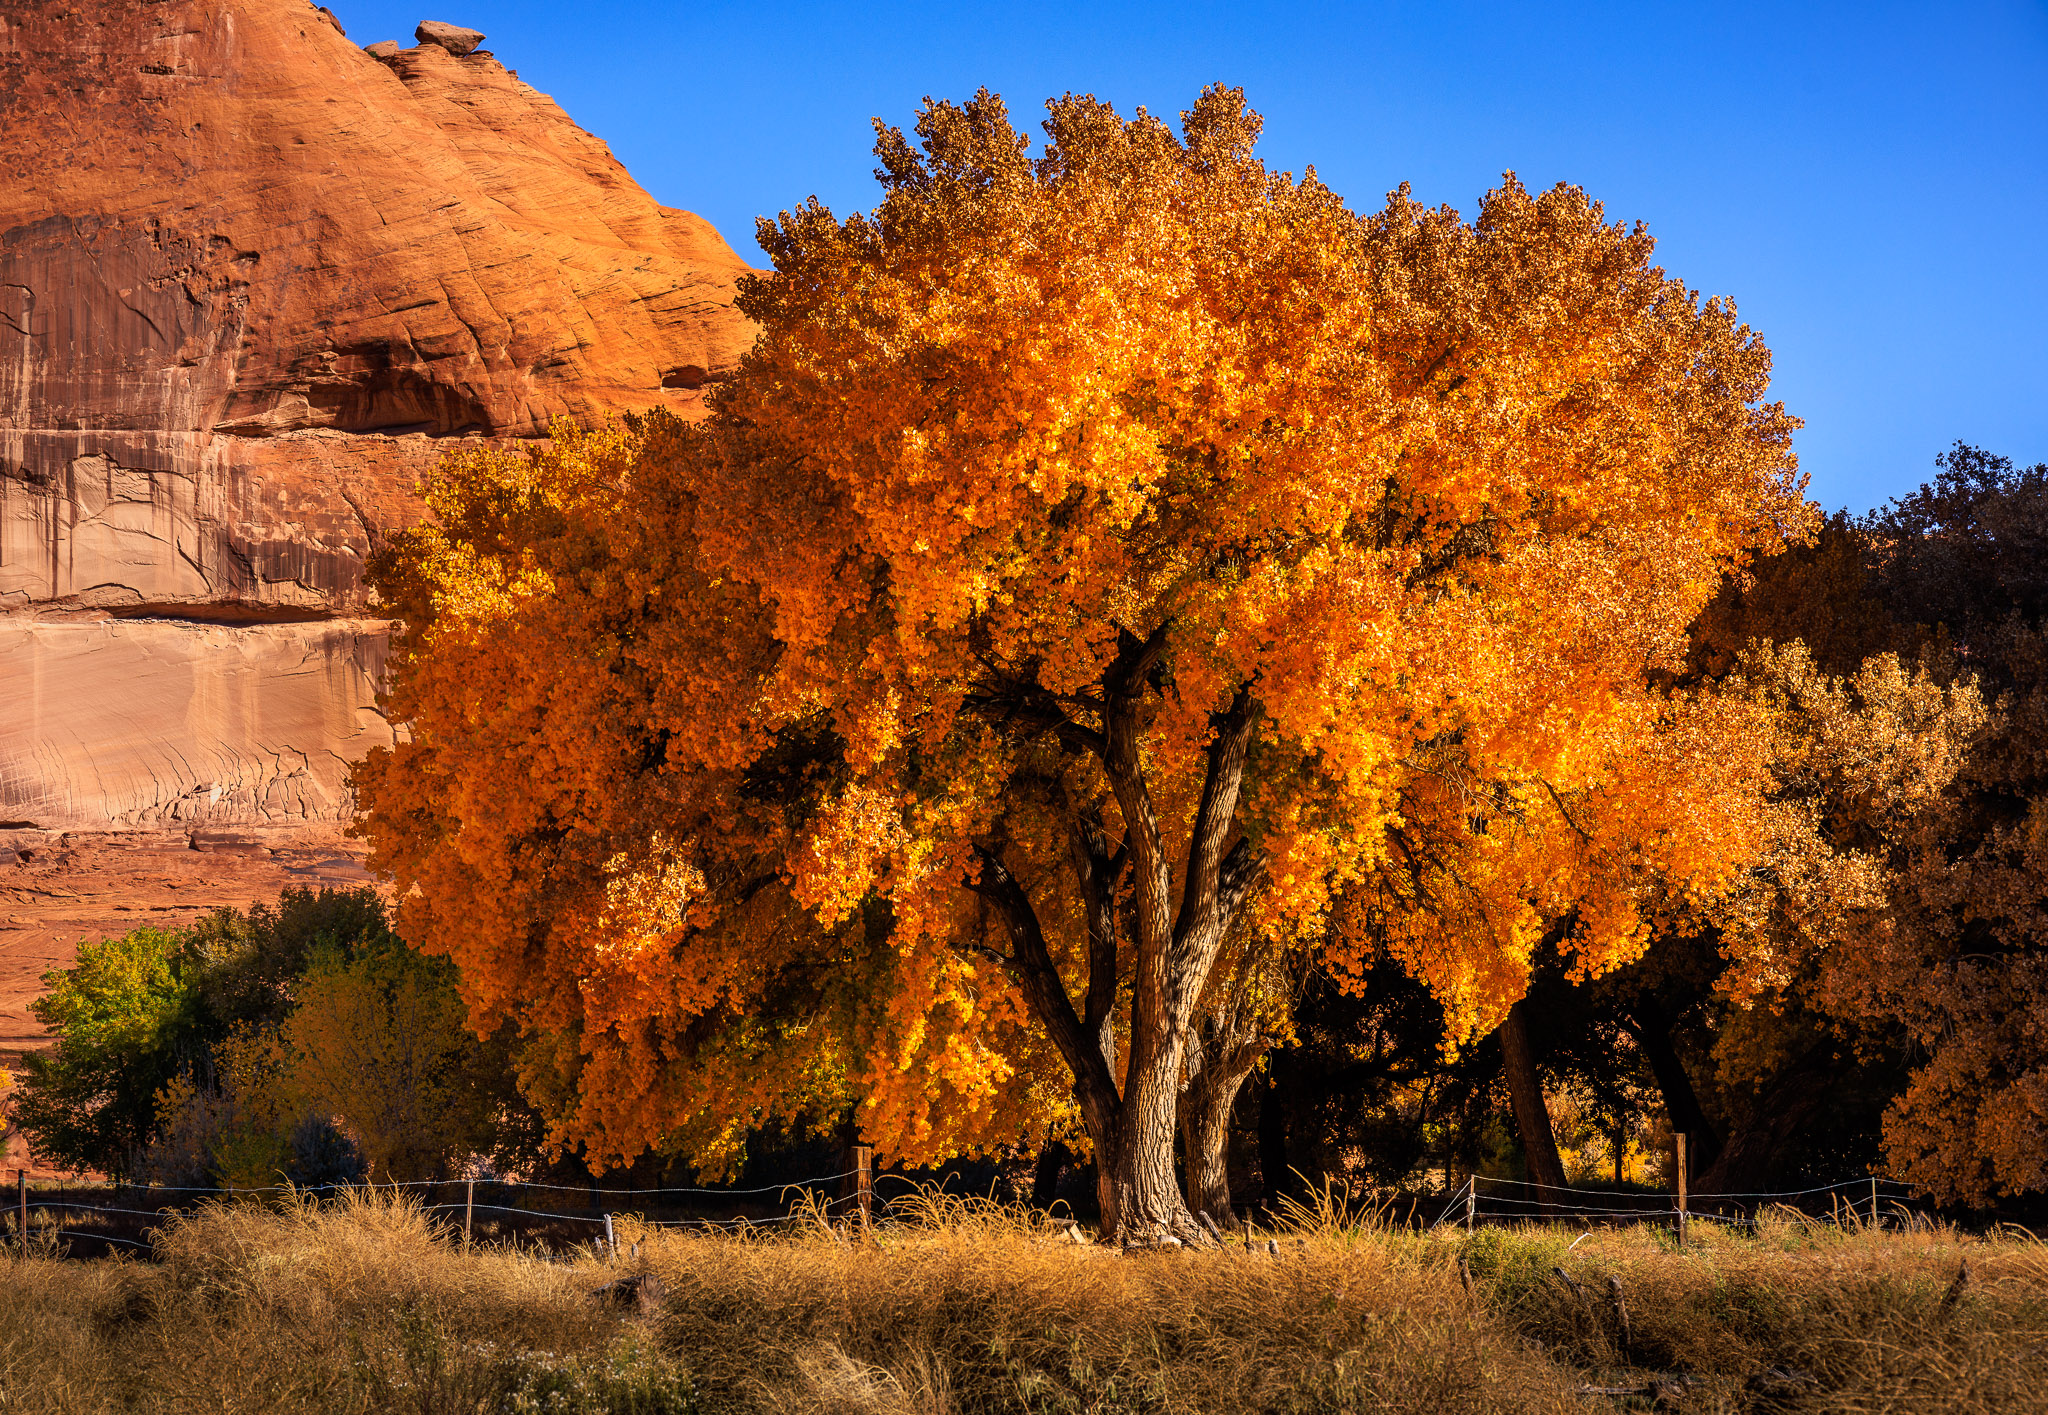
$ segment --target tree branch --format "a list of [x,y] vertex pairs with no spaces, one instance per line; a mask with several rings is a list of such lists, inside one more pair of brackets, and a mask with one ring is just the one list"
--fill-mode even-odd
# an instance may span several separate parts
[[1013,951],[1008,961],[1027,1000],[1076,1078],[1077,1090],[1095,1089],[1098,1095],[1114,1099],[1118,1093],[1108,1065],[1090,1033],[1086,1032],[1047,949],[1042,929],[1026,891],[989,846],[976,845],[975,851],[980,873],[970,887],[999,911],[1008,929]]
[[1068,748],[1086,752],[1099,758],[1106,755],[1107,745],[1105,735],[1076,722],[1060,709],[1059,700],[1049,693],[1023,686],[1011,686],[968,696],[962,706],[980,716],[1006,725],[1020,723],[1050,732]]
[[1073,810],[1070,803],[1074,865],[1082,888],[1088,937],[1089,967],[1083,1026],[1094,1037],[1112,1076],[1117,1072],[1114,1017],[1119,961],[1119,935],[1116,904],[1116,886],[1128,857],[1128,845],[1120,843],[1113,855],[1109,849],[1098,814]]
[[1579,837],[1583,843],[1590,845],[1592,841],[1588,833],[1573,820],[1559,794],[1554,787],[1547,779],[1543,779],[1543,784],[1563,820]]
[[1175,932],[1176,942],[1186,941],[1197,929],[1218,924],[1216,910],[1225,842],[1233,831],[1245,760],[1259,712],[1247,685],[1239,688],[1229,709],[1215,719],[1215,736],[1210,746],[1203,792],[1190,839],[1188,867]]
[[1219,870],[1218,907],[1220,927],[1226,934],[1234,924],[1245,902],[1264,878],[1268,857],[1264,850],[1254,850],[1247,839],[1240,838]]

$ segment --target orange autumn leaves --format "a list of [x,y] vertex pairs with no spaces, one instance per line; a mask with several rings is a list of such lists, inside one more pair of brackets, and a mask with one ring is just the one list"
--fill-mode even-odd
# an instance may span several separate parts
[[407,892],[407,937],[458,960],[479,1018],[517,1017],[538,1037],[531,1085],[559,1098],[560,1134],[619,1157],[651,1144],[720,1159],[740,1118],[821,1096],[858,1100],[869,1135],[913,1160],[1018,1138],[1067,1105],[1066,1082],[1000,959],[999,931],[969,889],[977,849],[999,851],[1032,899],[1071,995],[1083,989],[1087,948],[1067,839],[1076,818],[1123,821],[1097,755],[1102,682],[1128,640],[1164,637],[1144,702],[1143,771],[1174,859],[1184,854],[1217,714],[1248,692],[1259,716],[1234,827],[1267,861],[1249,926],[1344,973],[1383,943],[1442,996],[1461,1035],[1486,1030],[1519,994],[1537,941],[1559,935],[1588,975],[1637,957],[1663,914],[1718,897],[1760,848],[1773,726],[1751,698],[1669,691],[1691,624],[1729,567],[1808,528],[1782,408],[1765,400],[1770,356],[1725,303],[1697,300],[1578,190],[1495,189],[1471,222],[1399,194],[1360,217],[1313,177],[1270,172],[1253,154],[1259,120],[1219,88],[1171,127],[1079,98],[1054,102],[1036,155],[994,98],[927,107],[912,139],[882,131],[883,202],[844,221],[813,204],[762,228],[776,270],[742,294],[762,337],[697,429],[656,417],[589,433],[563,426],[545,451],[452,458],[429,491],[439,522],[391,549],[377,578],[405,625],[391,703],[414,736],[359,777],[377,861]]

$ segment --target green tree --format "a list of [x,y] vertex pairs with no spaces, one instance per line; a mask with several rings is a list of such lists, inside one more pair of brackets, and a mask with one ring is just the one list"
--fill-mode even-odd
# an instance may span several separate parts
[[495,1148],[494,1119],[512,1101],[503,1046],[481,1045],[470,1032],[452,964],[422,957],[391,938],[350,958],[333,949],[315,955],[296,989],[296,1006],[274,1031],[274,1111],[298,1124],[300,1116],[336,1117],[356,1144],[371,1174],[402,1180],[445,1177],[467,1155]]
[[31,1056],[15,1105],[16,1122],[44,1158],[66,1166],[195,1182],[272,1182],[280,1173],[304,1181],[347,1176],[349,1145],[378,1170],[410,1178],[445,1173],[459,1158],[480,1150],[510,1161],[533,1154],[539,1131],[512,1077],[509,1038],[471,1035],[453,966],[412,953],[392,932],[376,892],[287,889],[276,903],[216,911],[184,930],[143,929],[82,948],[75,966],[50,972],[34,1011],[56,1039],[49,1052]]
[[204,1055],[190,981],[183,964],[186,933],[145,927],[118,938],[82,946],[73,967],[44,974],[46,993],[31,1005],[31,1012],[56,1038],[51,1050],[25,1057],[25,1075],[14,1099],[14,1121],[43,1159],[60,1165],[121,1175],[131,1172],[155,1128],[158,1092]]

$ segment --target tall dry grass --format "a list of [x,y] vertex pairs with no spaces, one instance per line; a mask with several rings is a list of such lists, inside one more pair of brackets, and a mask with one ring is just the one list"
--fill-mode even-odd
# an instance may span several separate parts
[[[997,1206],[921,1195],[862,1239],[817,1221],[746,1236],[687,1235],[623,1225],[639,1256],[614,1266],[589,1249],[558,1258],[499,1247],[470,1253],[411,1202],[383,1194],[200,1210],[160,1234],[160,1263],[29,1260],[0,1274],[0,1412],[628,1412],[861,1412],[865,1415],[968,1415],[972,1412],[1601,1412],[1613,1410],[1977,1412],[2048,1409],[2048,1250],[2024,1233],[1880,1232],[1774,1217],[1753,1235],[1703,1230],[1684,1251],[1651,1230],[1502,1229],[1417,1235],[1327,1196],[1252,1248],[1118,1256]],[[591,1292],[624,1269],[658,1274],[667,1299],[650,1319],[595,1300]],[[1626,1339],[1609,1296],[1617,1278],[1628,1318]]]
[[588,1255],[565,1264],[510,1249],[462,1253],[458,1237],[429,1218],[414,1199],[380,1193],[348,1192],[325,1204],[294,1196],[274,1205],[210,1205],[171,1223],[157,1235],[160,1262],[35,1260],[16,1265],[0,1288],[0,1412],[400,1412],[632,1412],[636,1415],[692,1410],[683,1373],[650,1339],[589,1300],[599,1267]]

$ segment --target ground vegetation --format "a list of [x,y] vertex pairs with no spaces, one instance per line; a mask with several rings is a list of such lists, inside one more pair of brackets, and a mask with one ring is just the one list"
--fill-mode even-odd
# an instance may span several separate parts
[[[561,1258],[498,1247],[469,1251],[413,1203],[358,1192],[338,1201],[211,1207],[163,1230],[157,1263],[65,1263],[45,1254],[13,1266],[0,1290],[0,1400],[10,1412],[316,1412],[325,1415],[507,1411],[633,1415],[795,1411],[965,1415],[987,1412],[1570,1412],[1654,1408],[1684,1412],[1990,1412],[2036,1408],[2048,1322],[2048,1263],[2038,1242],[2017,1231],[1969,1238],[1942,1227],[1886,1230],[1766,1216],[1754,1232],[1699,1232],[1684,1250],[1650,1228],[1593,1232],[1517,1227],[1418,1234],[1323,1199],[1245,1244],[1131,1256],[1071,1242],[1030,1215],[928,1198],[906,1205],[864,1238],[819,1225],[771,1239],[624,1230],[618,1258],[588,1249]],[[613,1300],[620,1279],[642,1279],[630,1301]],[[638,1300],[647,1274],[659,1281],[659,1298]]]

